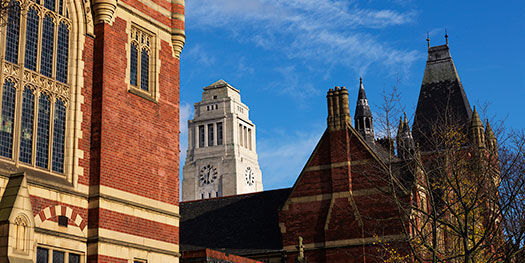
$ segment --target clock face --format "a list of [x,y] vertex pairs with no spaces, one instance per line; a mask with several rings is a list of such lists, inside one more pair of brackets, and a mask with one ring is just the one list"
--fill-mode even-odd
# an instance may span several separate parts
[[245,171],[245,177],[247,184],[251,186],[252,185],[254,184],[254,173],[250,167],[247,167]]
[[203,167],[202,167],[199,174],[199,179],[202,185],[213,183],[217,178],[217,172],[216,168],[211,165],[207,165]]

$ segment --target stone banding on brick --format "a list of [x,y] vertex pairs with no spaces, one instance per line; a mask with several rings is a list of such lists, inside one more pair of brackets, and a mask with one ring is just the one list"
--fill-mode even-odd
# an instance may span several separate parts
[[58,205],[56,206],[51,206],[47,207],[38,213],[35,217],[35,225],[38,226],[45,221],[54,218],[58,216],[65,216],[73,222],[75,226],[79,227],[83,233],[86,228],[88,222],[84,219],[76,212],[71,208],[66,206]]

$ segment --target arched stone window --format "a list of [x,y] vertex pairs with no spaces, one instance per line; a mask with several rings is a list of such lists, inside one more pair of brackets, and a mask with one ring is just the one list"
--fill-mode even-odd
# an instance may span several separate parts
[[2,51],[5,57],[1,62],[2,66],[0,92],[1,97],[0,112],[0,159],[27,166],[55,173],[63,174],[65,169],[65,145],[68,111],[72,94],[72,85],[70,67],[70,61],[72,22],[66,0],[14,0],[14,7],[8,14],[8,22],[6,30],[2,32]]
[[151,33],[134,25],[131,27],[130,42],[130,60],[129,70],[130,82],[129,82],[131,91],[132,89],[149,96],[153,96],[155,92],[154,77],[153,70],[154,72],[154,56],[155,36]]

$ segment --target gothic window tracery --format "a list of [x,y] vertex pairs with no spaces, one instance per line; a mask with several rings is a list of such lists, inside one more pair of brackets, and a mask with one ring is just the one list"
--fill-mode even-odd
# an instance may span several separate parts
[[153,52],[154,42],[154,35],[132,25],[131,29],[130,52],[130,88],[148,94],[146,95],[153,96],[154,92],[154,84],[152,72],[154,68],[153,62],[154,62]]
[[71,94],[71,90],[69,78],[69,70],[72,20],[68,17],[67,4],[62,0],[14,0],[14,9],[8,15],[8,23],[1,35],[4,39],[2,48],[5,55],[4,60],[0,62],[2,67],[0,91],[1,126],[0,135],[0,157],[4,160],[57,173],[64,174],[65,143],[68,106]]

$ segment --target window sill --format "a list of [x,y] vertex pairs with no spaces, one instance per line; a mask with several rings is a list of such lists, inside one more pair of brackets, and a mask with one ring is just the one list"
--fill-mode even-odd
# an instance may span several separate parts
[[128,89],[128,92],[138,96],[144,99],[148,100],[157,104],[158,104],[158,101],[153,97],[151,93],[147,92],[144,91],[139,89],[132,86],[131,85]]

